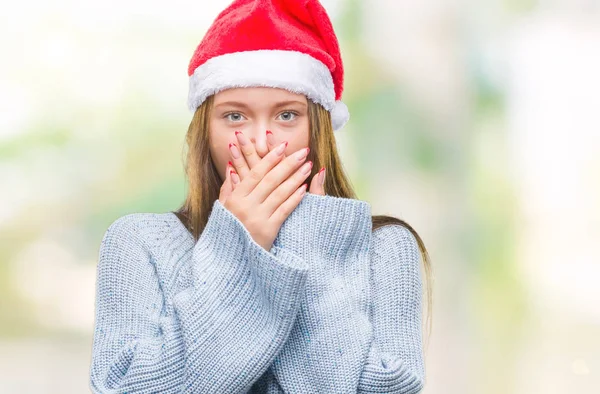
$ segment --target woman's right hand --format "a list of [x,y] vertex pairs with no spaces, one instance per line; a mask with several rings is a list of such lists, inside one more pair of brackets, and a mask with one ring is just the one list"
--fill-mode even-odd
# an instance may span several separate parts
[[313,161],[304,163],[308,154],[308,148],[303,148],[291,155],[284,158],[284,152],[288,142],[284,142],[277,148],[272,150],[253,167],[239,183],[235,184],[232,179],[231,171],[226,174],[226,178],[220,190],[219,202],[240,220],[249,232],[254,240],[266,250],[270,250],[282,224],[300,202],[306,191],[306,186],[304,182],[311,172]]

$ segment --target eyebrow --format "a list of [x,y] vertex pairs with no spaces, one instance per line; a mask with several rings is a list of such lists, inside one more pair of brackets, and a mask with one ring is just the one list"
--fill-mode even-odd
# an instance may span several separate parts
[[291,100],[287,101],[281,102],[276,105],[275,104],[275,108],[278,108],[290,105],[297,104],[301,105],[305,107],[307,106],[307,104],[303,102],[296,100]]
[[[246,103],[234,101],[225,101],[227,102],[220,103],[216,105],[215,104],[215,108],[222,106],[231,106],[241,108],[248,108],[248,105]],[[306,103],[296,100],[290,100],[288,101],[280,102],[275,105],[274,108],[278,108],[294,104],[298,104],[303,106],[306,107],[307,105]]]

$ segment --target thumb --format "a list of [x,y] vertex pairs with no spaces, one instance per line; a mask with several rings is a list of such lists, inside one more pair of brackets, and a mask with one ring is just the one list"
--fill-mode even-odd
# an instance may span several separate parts
[[315,175],[311,181],[309,191],[311,194],[326,195],[324,190],[325,168],[326,167],[322,167],[320,171]]

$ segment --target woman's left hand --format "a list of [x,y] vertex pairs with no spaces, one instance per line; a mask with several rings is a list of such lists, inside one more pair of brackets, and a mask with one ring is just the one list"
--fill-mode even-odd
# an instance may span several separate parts
[[[261,159],[257,153],[254,145],[242,132],[236,132],[236,136],[238,141],[238,148],[243,154],[237,159],[234,158],[229,148],[229,154],[230,160],[233,164],[233,168],[228,164],[227,173],[232,169],[236,172],[240,182],[245,176]],[[315,174],[310,182],[308,192],[312,194],[322,195],[322,196],[326,195],[324,189],[325,167],[324,167],[316,174]],[[273,137],[271,133],[267,133],[267,145],[270,152],[274,148],[278,145],[273,141]],[[234,190],[236,186],[232,181],[232,190]],[[284,152],[284,159],[286,156]],[[232,176],[236,176],[234,173]]]

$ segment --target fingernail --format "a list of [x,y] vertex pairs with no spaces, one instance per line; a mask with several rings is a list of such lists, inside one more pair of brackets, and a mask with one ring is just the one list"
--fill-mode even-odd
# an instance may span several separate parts
[[239,131],[236,131],[235,134],[238,138],[239,141],[241,145],[245,146],[247,143],[247,141],[245,135],[243,135],[243,133]]
[[279,155],[281,155],[284,151],[288,144],[288,142],[286,141],[281,144],[280,144],[278,148],[276,148],[276,153]]
[[269,130],[266,130],[266,137],[269,144],[273,145],[274,141],[273,133]]
[[237,184],[238,183],[237,174],[234,170],[230,170],[230,175],[232,180],[234,184]]
[[308,185],[307,184],[303,184],[298,190],[299,191],[297,191],[299,195],[304,195]]
[[319,173],[320,178],[319,180],[321,185],[325,184],[324,183],[325,177],[325,167],[322,167],[322,168]]
[[229,148],[232,154],[235,159],[239,159],[241,156],[241,154],[238,148],[235,144],[231,143],[229,144]]
[[309,161],[302,166],[301,170],[301,174],[308,174],[311,170],[313,164],[312,161]]
[[299,161],[305,158],[308,154],[310,150],[308,147],[298,152],[296,155],[297,160]]
[[228,165],[232,167],[233,167],[233,163],[230,161],[228,161]]

